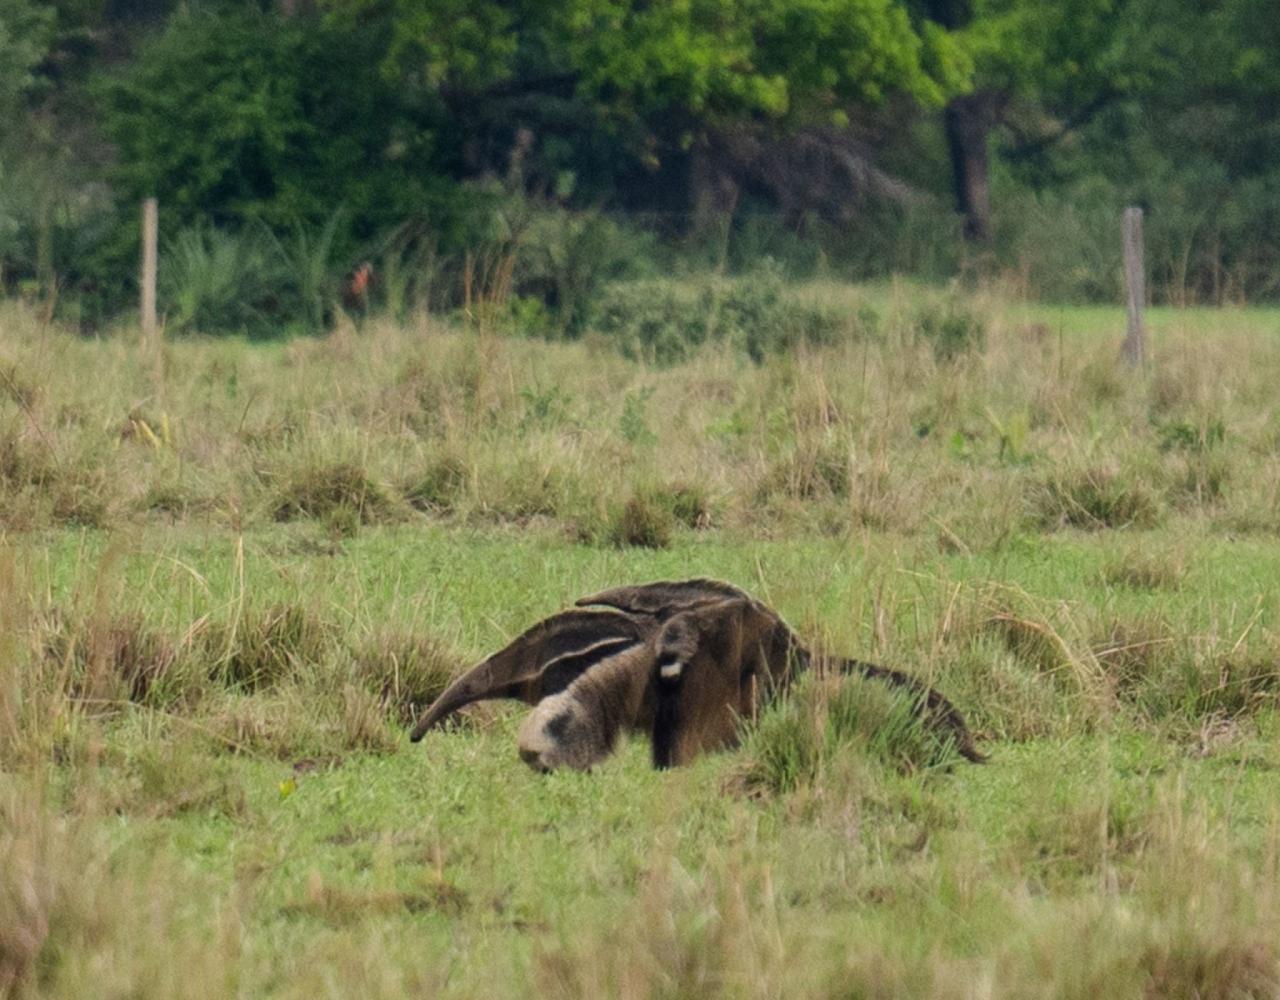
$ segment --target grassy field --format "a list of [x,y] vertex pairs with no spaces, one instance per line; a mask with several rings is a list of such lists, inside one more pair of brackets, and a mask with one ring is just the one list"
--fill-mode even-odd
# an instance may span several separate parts
[[[757,364],[723,343],[667,368],[624,359],[598,336],[567,344],[512,338],[437,320],[341,328],[325,339],[276,344],[182,340],[149,354],[127,335],[87,341],[0,309],[0,994],[19,996],[1280,997],[1280,475],[1280,313],[1257,310],[1153,313],[1153,365],[1137,375],[1117,366],[1121,311],[1051,307],[895,285],[864,289],[817,284],[790,290],[793,301],[859,319],[822,346],[791,346]],[[533,774],[514,753],[522,707],[489,704],[413,746],[406,725],[455,673],[576,596],[619,583],[699,575],[729,579],[765,599],[819,647],[902,666],[939,687],[964,711],[992,762],[958,763],[871,683],[805,684],[745,733],[743,748],[658,774],[638,739],[593,773]]]

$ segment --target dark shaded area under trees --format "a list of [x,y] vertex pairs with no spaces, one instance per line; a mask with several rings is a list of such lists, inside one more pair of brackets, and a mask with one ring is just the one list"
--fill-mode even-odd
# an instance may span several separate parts
[[1280,17],[1249,0],[764,0],[653,5],[627,0],[282,0],[278,5],[160,0],[0,0],[0,288],[92,329],[133,306],[140,198],[159,197],[162,222],[162,304],[170,329],[273,331],[324,327],[341,297],[342,275],[371,260],[379,305],[449,307],[472,295],[514,300],[531,327],[574,333],[590,322],[590,298],[607,280],[670,266],[750,269],[768,257],[796,276],[822,269],[855,280],[899,272],[934,280],[972,272],[1011,272],[1032,296],[1115,300],[1119,281],[1118,213],[1126,202],[1146,207],[1153,295],[1174,303],[1274,300],[1280,288]]

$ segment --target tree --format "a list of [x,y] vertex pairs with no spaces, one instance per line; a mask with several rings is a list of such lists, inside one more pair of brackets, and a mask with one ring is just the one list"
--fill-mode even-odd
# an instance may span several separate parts
[[937,24],[914,25],[899,0],[677,0],[665,4],[632,0],[566,0],[423,4],[412,0],[329,0],[330,17],[344,26],[385,18],[388,44],[382,67],[405,87],[449,106],[468,137],[462,160],[476,173],[504,171],[503,157],[518,146],[516,135],[531,133],[543,140],[542,152],[562,159],[548,164],[548,184],[587,152],[593,167],[624,171],[624,158],[655,172],[671,159],[688,159],[696,172],[698,151],[717,128],[748,126],[786,131],[807,123],[844,121],[849,108],[901,93],[935,105],[963,85],[969,68],[962,51]]
[[119,153],[117,180],[129,200],[152,194],[160,198],[171,226],[209,218],[231,223],[259,220],[279,228],[301,222],[319,225],[342,205],[357,230],[365,234],[403,222],[424,205],[445,199],[446,193],[431,186],[448,173],[435,141],[439,118],[430,107],[405,105],[396,88],[369,68],[379,57],[382,41],[375,31],[334,32],[313,19],[250,11],[218,14],[198,11],[177,13],[123,73],[102,85],[105,126]]
[[1126,0],[917,0],[915,11],[952,33],[973,61],[972,89],[949,100],[942,119],[951,163],[956,207],[965,219],[965,234],[973,243],[986,244],[991,236],[989,143],[996,126],[1029,120],[1036,121],[1035,134],[1024,141],[1040,144],[1052,142],[1130,88],[1134,71],[1127,57],[1131,23],[1124,20]]
[[45,57],[53,38],[55,12],[51,7],[28,0],[0,0],[0,113],[8,115],[14,114],[20,101],[38,81],[34,70]]

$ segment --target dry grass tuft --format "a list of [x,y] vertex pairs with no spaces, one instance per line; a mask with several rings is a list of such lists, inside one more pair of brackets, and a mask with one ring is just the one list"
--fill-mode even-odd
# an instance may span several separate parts
[[832,437],[802,439],[791,449],[771,463],[767,468],[757,490],[758,496],[763,500],[778,496],[801,500],[825,500],[847,497],[850,491],[852,471],[849,444]]
[[416,509],[429,513],[446,513],[454,511],[468,492],[473,477],[470,469],[464,460],[457,455],[445,454],[435,458],[416,476],[407,482],[404,489],[406,500]]
[[455,918],[469,907],[469,899],[464,891],[442,879],[425,880],[421,887],[410,889],[356,889],[327,884],[318,871],[312,871],[309,876],[304,897],[283,904],[282,913],[292,917],[301,916],[320,920],[330,925],[339,926],[368,919],[371,914],[379,915],[436,913]]
[[300,468],[290,474],[280,488],[271,513],[276,521],[288,521],[304,517],[323,519],[341,517],[347,512],[362,524],[380,523],[394,519],[398,505],[389,492],[369,476],[364,468],[349,462]]
[[1168,625],[1159,619],[1116,619],[1104,628],[1101,635],[1093,643],[1093,654],[1115,691],[1122,696],[1129,694],[1140,684],[1159,675],[1175,650],[1176,639]]
[[670,546],[676,519],[669,507],[651,496],[638,494],[632,496],[611,516],[607,531],[608,540],[614,545],[621,547],[633,546],[654,549],[663,549]]
[[1032,487],[1031,503],[1040,524],[1046,528],[1073,527],[1089,530],[1155,527],[1161,516],[1161,507],[1158,495],[1132,472],[1127,474],[1109,466],[1095,466],[1052,476]]
[[1252,940],[1225,942],[1211,942],[1189,935],[1180,941],[1152,943],[1139,959],[1139,964],[1148,974],[1143,996],[1149,1000],[1177,997],[1269,998],[1280,994],[1280,958],[1274,941]]
[[304,606],[294,603],[272,605],[264,609],[250,608],[228,622],[208,622],[197,637],[212,678],[222,684],[252,691],[263,689],[300,674],[326,660],[337,646],[338,634],[335,626]]
[[170,675],[179,658],[180,650],[175,640],[148,626],[137,613],[100,619],[92,616],[80,622],[56,608],[43,616],[35,631],[42,656],[54,667],[65,671],[68,693],[74,698],[97,699],[123,698],[136,703],[146,703],[153,691]]
[[1106,585],[1144,591],[1177,590],[1182,584],[1188,572],[1187,554],[1181,549],[1148,551],[1152,543],[1146,542],[1141,545],[1132,545],[1119,548],[1108,556],[1101,570],[1102,580]]
[[192,998],[234,995],[243,933],[236,907],[206,884],[149,852],[120,852],[103,832],[82,821],[55,820],[39,803],[39,794],[6,786],[0,793],[0,993],[6,996],[102,996],[157,995]]
[[355,674],[365,687],[376,694],[382,709],[402,725],[411,725],[466,665],[452,649],[426,635],[384,628],[363,639],[352,652]]

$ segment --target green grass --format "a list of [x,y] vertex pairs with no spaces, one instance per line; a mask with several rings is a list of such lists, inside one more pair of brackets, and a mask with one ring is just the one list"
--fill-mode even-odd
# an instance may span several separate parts
[[[718,346],[662,371],[622,360],[592,339],[570,346],[378,325],[287,345],[185,340],[168,345],[159,371],[122,337],[89,343],[4,311],[0,319],[0,761],[0,996],[498,996],[1273,997],[1280,991],[1280,574],[1274,312],[1154,314],[1154,370],[1132,379],[1115,365],[1119,311],[1070,310],[1053,326],[1049,310],[981,296],[945,305],[982,318],[985,337],[946,359],[919,337],[921,289],[812,286],[794,292],[878,309],[883,334],[751,362]],[[942,689],[969,718],[992,762],[979,768],[951,759],[872,683],[805,684],[745,733],[742,748],[659,774],[638,738],[591,774],[536,775],[516,758],[521,706],[484,706],[411,746],[405,726],[457,671],[576,597],[625,581],[720,576],[763,597],[819,648],[904,667]]]

